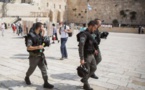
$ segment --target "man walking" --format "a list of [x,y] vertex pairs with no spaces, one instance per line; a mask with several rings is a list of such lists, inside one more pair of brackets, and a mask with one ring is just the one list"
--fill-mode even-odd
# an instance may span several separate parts
[[63,60],[68,58],[68,55],[66,45],[68,37],[68,33],[71,32],[69,26],[65,24],[67,23],[65,23],[63,24],[62,22],[62,25],[59,30],[59,32],[61,36],[61,47],[60,45],[61,52],[61,56],[60,60]]
[[95,41],[92,37],[91,34],[96,30],[95,23],[94,21],[90,21],[88,24],[88,28],[78,36],[77,36],[79,43],[79,49],[80,63],[81,65],[85,65],[88,70],[88,74],[85,75],[81,80],[81,82],[85,83],[84,84],[83,88],[86,90],[93,90],[90,86],[88,82],[89,77],[95,72],[96,68],[96,61],[94,57],[94,53],[98,54],[97,53],[97,50],[96,52],[97,47],[94,46],[97,46]]
[[27,50],[29,51],[29,61],[30,65],[28,70],[26,74],[25,81],[27,85],[30,85],[31,83],[30,79],[29,79],[32,74],[38,65],[39,69],[40,68],[44,82],[44,83],[43,87],[46,88],[52,89],[54,86],[48,83],[48,78],[46,66],[47,65],[46,62],[45,57],[43,52],[44,50],[44,48],[42,44],[43,43],[42,40],[43,42],[42,38],[43,40],[41,33],[43,30],[43,28],[42,23],[38,22],[37,21],[34,32],[32,32],[28,35],[27,44],[26,42],[27,46]]
[[[98,44],[97,43],[98,50],[97,48],[98,54],[96,55],[95,53],[94,56],[96,60],[96,65],[97,65],[101,62],[102,58],[100,50],[99,45],[101,41],[101,37],[100,39],[101,33],[98,31],[100,30],[98,30],[102,23],[102,21],[98,19],[95,19],[96,27],[97,29],[95,31],[93,36],[96,41]],[[93,73],[91,77],[95,79],[98,79],[98,76],[95,75],[95,72],[94,75]]]

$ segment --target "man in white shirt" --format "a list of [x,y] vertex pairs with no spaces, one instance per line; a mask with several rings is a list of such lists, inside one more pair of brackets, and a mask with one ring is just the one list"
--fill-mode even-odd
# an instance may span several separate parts
[[62,25],[59,30],[59,32],[61,36],[61,48],[60,46],[61,50],[61,55],[63,56],[59,59],[62,60],[69,58],[68,57],[67,49],[66,48],[66,44],[68,37],[68,33],[71,32],[69,26],[67,26],[65,22],[64,24],[62,23],[61,22]]

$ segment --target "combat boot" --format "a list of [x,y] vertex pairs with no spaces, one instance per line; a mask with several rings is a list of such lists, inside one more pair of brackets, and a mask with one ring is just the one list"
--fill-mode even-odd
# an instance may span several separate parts
[[46,81],[43,86],[44,88],[53,89],[54,87],[54,86],[50,84]]
[[30,81],[29,77],[25,77],[25,81],[27,85],[31,85],[31,81]]
[[92,89],[88,83],[86,84],[84,84],[83,89],[86,90],[93,90],[93,87]]
[[94,74],[90,76],[92,77],[90,78],[99,79],[99,77],[98,77]]

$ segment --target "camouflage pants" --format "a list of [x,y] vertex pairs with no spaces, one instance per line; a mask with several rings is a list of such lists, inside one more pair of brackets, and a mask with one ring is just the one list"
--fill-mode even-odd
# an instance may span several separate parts
[[84,83],[88,83],[88,80],[91,75],[93,75],[96,70],[96,62],[93,54],[85,56],[85,59],[84,59],[86,63],[85,64],[85,65],[88,70],[88,74],[83,77],[83,79]]
[[29,59],[29,66],[30,64],[28,71],[26,72],[26,76],[29,77],[30,77],[36,68],[38,66],[41,71],[43,79],[46,80],[47,80],[48,76],[47,78],[47,70],[46,65],[42,57],[40,56],[30,56]]
[[102,58],[101,53],[99,47],[98,50],[98,55],[94,55],[94,56],[96,60],[96,65],[98,65],[102,60]]

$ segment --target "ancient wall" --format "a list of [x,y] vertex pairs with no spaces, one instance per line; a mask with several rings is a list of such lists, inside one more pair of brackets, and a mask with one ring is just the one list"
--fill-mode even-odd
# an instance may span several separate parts
[[[46,17],[50,18],[50,21],[54,23],[64,21],[65,14],[64,14],[66,9],[65,8],[67,2],[65,1],[67,0],[15,0],[15,2],[13,3],[8,3],[6,6],[6,17],[15,17],[13,16],[17,17],[15,16],[26,17],[43,17],[47,18]],[[0,3],[0,9],[1,11],[2,5],[2,3]],[[0,16],[2,16],[2,13],[0,12]],[[29,3],[30,2],[32,3]]]
[[25,4],[8,4],[7,7],[7,16],[24,16],[24,17],[28,16],[32,16],[31,13],[32,12],[38,12],[39,11],[37,6],[33,5]]
[[[92,6],[92,10],[87,12],[89,15],[88,16],[89,20],[96,18],[101,18],[99,19],[105,20],[105,23],[109,23],[111,24],[114,19],[116,19],[120,22],[118,23],[129,24],[145,24],[145,0],[89,0],[89,4]],[[86,13],[87,5],[86,1],[88,0],[68,0],[68,17],[69,15],[68,20],[70,22],[78,23],[82,23],[86,22]],[[132,14],[129,13],[136,13],[136,20],[130,20],[131,16],[133,19]],[[122,14],[124,15],[120,15],[120,11]]]
[[44,0],[41,4],[41,10],[44,11],[42,10],[50,12],[49,13],[50,21],[55,22],[53,23],[64,21],[63,18],[64,20],[63,16],[64,17],[66,2],[66,0]]

